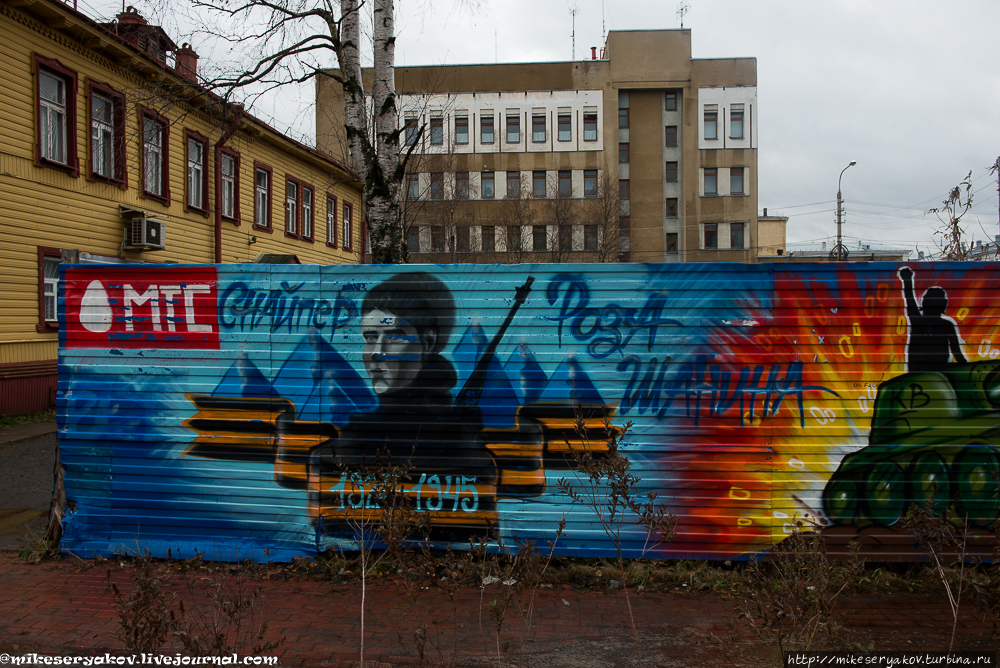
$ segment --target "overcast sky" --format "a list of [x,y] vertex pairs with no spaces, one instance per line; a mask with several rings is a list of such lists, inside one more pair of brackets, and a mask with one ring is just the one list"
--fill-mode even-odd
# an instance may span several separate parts
[[[1000,155],[1000,67],[996,34],[1000,21],[1000,1],[985,0],[950,3],[909,0],[854,0],[817,2],[748,0],[689,0],[683,27],[691,29],[694,58],[753,57],[757,58],[759,115],[759,206],[789,216],[788,242],[819,240],[835,234],[835,204],[838,174],[853,159],[858,163],[844,174],[845,236],[933,252],[938,219],[925,211],[937,205],[972,170],[974,207],[964,220],[973,239],[991,239],[999,233],[997,180],[986,171]],[[399,0],[397,7],[397,63],[408,65],[569,60],[572,54],[570,1],[564,0],[484,0],[475,7],[449,0]],[[576,9],[576,57],[589,57],[590,47],[602,45],[602,30],[680,28],[674,0],[575,0]],[[253,111],[298,136],[312,137],[314,122],[312,86],[271,96]],[[190,42],[203,57],[223,60],[228,52],[201,35],[184,35],[194,27],[177,11],[163,9],[162,0],[140,0],[132,3],[153,22]],[[81,0],[80,9],[98,19],[122,10],[120,3],[104,0]]]

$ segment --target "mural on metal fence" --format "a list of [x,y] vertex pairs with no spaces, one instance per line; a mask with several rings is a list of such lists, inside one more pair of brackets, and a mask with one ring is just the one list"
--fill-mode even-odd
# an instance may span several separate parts
[[[802,526],[839,540],[876,528],[894,532],[910,502],[926,502],[942,515],[950,508],[978,527],[990,527],[997,517],[1000,470],[993,438],[1000,424],[1000,324],[989,290],[999,272],[986,263],[806,265],[566,265],[350,267],[232,265],[64,267],[60,305],[60,431],[69,511],[63,548],[90,554],[147,548],[156,555],[207,553],[214,558],[281,559],[355,545],[357,526],[381,513],[366,472],[379,465],[405,465],[404,493],[438,545],[467,545],[470,538],[549,540],[562,516],[568,527],[557,548],[565,554],[608,554],[614,549],[590,513],[559,490],[559,479],[575,480],[581,452],[600,459],[614,439],[647,490],[679,517],[676,538],[653,546],[653,556],[740,558],[765,551]],[[627,553],[637,557],[650,547],[636,517],[628,517],[623,541]]]

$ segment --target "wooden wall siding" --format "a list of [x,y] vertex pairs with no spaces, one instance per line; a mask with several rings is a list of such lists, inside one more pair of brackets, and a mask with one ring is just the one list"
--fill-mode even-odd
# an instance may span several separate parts
[[[57,334],[38,331],[38,247],[66,249],[145,262],[205,263],[214,261],[215,182],[214,145],[226,128],[200,111],[192,111],[183,104],[167,104],[151,82],[35,19],[29,6],[22,11],[0,1],[0,140],[0,298],[0,363],[55,360]],[[347,173],[248,119],[227,145],[240,154],[239,197],[240,224],[222,222],[222,262],[250,262],[260,253],[295,254],[303,264],[357,264],[361,247],[361,191]],[[37,167],[34,160],[36,112],[33,55],[56,60],[78,74],[76,139],[81,176],[75,177],[59,169]],[[89,180],[88,81],[107,83],[126,95],[125,132],[128,188]],[[170,119],[169,145],[171,206],[141,196],[138,105],[152,107]],[[212,212],[208,217],[184,210],[186,183],[185,128],[209,137],[206,164],[210,184],[205,196]],[[286,173],[314,186],[314,244],[288,238],[284,234],[284,185]],[[160,214],[166,223],[166,251],[120,251],[125,223],[118,215],[119,203]],[[353,203],[355,214],[353,254],[326,246],[326,192],[336,195],[338,204]],[[273,233],[253,230],[255,159],[273,168],[272,207]],[[40,0],[62,11],[72,12],[55,0]]]
[[7,415],[16,415],[34,413],[48,410],[56,405],[56,400],[58,376],[55,372],[49,374],[24,377],[5,378],[0,375],[0,414]]
[[[556,549],[563,554],[609,556],[616,552],[590,511],[573,504],[557,483],[576,476],[567,446],[606,456],[605,413],[617,429],[632,423],[620,446],[645,491],[654,491],[678,518],[677,536],[647,557],[742,559],[763,555],[801,526],[820,533],[830,551],[845,552],[848,541],[859,537],[864,555],[876,560],[920,558],[902,520],[908,503],[930,501],[937,511],[966,518],[984,540],[970,540],[970,550],[989,550],[1000,509],[995,479],[1000,469],[996,432],[1000,419],[999,263],[871,263],[829,264],[560,264],[319,267],[239,265],[161,267],[65,265],[59,411],[67,498],[76,504],[64,523],[63,549],[91,555],[146,546],[155,554],[280,560],[354,546],[350,522],[378,519],[358,468],[388,448],[395,464],[411,461],[410,497],[429,521],[439,545],[465,546],[491,524],[510,545],[515,537],[545,545],[564,516],[567,528]],[[173,334],[157,330],[152,302],[126,316],[121,305],[126,282],[139,291],[180,283],[209,286],[193,303],[196,328],[184,317]],[[622,537],[627,555],[641,556],[646,539],[636,516],[627,513]],[[106,333],[85,328],[95,312],[110,317]],[[581,435],[573,421],[578,406],[585,419]]]
[[0,364],[23,363],[45,361],[51,362],[56,359],[58,342],[54,340],[39,339],[35,340],[24,340],[15,339],[11,340],[0,341]]

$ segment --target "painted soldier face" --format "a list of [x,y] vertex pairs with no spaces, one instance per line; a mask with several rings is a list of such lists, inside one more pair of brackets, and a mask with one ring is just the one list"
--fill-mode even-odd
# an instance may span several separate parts
[[415,327],[406,320],[376,308],[361,318],[361,327],[364,338],[363,361],[374,391],[378,396],[400,392],[410,386],[422,368],[425,350],[434,343],[436,336],[433,330],[426,331],[422,341]]

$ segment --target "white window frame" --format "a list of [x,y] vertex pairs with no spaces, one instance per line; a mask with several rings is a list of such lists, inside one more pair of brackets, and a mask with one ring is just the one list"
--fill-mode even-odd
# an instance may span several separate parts
[[[147,116],[143,117],[144,167],[143,173],[144,189],[147,193],[163,197],[163,146],[164,124],[155,119]],[[151,136],[151,130],[155,130],[155,136]]]
[[326,242],[330,245],[335,247],[337,244],[337,229],[336,225],[337,199],[332,196],[328,196],[327,199],[328,210],[327,217],[327,237]]
[[[94,90],[91,96],[91,142],[92,152],[91,156],[93,173],[109,179],[116,178],[115,162],[117,157],[115,149],[115,100]],[[97,118],[97,104],[104,106],[108,113],[108,121]]]
[[[261,228],[268,228],[268,221],[270,181],[270,174],[267,170],[257,167],[255,170],[255,224]],[[261,176],[264,176],[264,182],[261,186]]]
[[205,209],[205,194],[203,188],[205,171],[205,146],[203,142],[192,137],[187,137],[187,173],[188,179],[187,202],[189,207],[201,210]]
[[[220,153],[220,160],[221,184],[221,197],[222,215],[231,218],[235,218],[235,197],[236,175],[236,160],[235,156],[225,153]],[[227,174],[227,164],[229,169]]]
[[343,240],[342,245],[344,249],[351,249],[353,245],[353,206],[347,202],[343,202]]
[[[41,111],[40,123],[41,127],[41,158],[64,165],[68,165],[68,139],[67,135],[68,113],[66,95],[67,82],[64,77],[43,69],[39,73],[39,103]],[[57,83],[56,100],[45,97],[41,83],[47,78]]]
[[298,204],[298,184],[290,180],[286,180],[286,208],[285,233],[292,235],[297,235],[298,226],[297,222]]
[[313,198],[314,193],[312,188],[303,186],[302,191],[302,237],[307,239],[312,238],[312,220]]
[[[43,276],[44,283],[43,290],[44,312],[44,320],[49,323],[54,323],[58,321],[57,302],[58,296],[59,274],[59,266],[62,258],[51,256],[47,256],[43,258]],[[54,267],[54,276],[50,276],[50,267]]]

